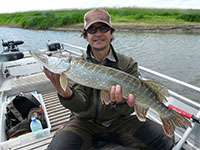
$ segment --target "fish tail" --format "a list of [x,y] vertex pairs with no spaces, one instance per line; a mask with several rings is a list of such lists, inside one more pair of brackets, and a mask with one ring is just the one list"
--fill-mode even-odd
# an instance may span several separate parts
[[163,129],[166,135],[170,137],[171,137],[175,134],[174,133],[176,126],[186,129],[188,127],[186,126],[192,127],[191,123],[183,116],[173,110],[172,109],[172,113],[169,118],[169,116],[167,116],[161,117],[161,120],[163,125]]

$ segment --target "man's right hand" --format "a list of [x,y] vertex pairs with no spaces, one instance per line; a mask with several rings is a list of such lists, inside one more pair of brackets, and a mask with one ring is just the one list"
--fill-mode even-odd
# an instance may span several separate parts
[[65,90],[61,87],[60,82],[60,74],[56,74],[50,71],[46,68],[44,66],[44,70],[43,70],[45,74],[50,80],[56,89],[59,95],[63,97],[67,98],[71,97],[73,93],[72,94],[72,90],[68,87],[67,86]]

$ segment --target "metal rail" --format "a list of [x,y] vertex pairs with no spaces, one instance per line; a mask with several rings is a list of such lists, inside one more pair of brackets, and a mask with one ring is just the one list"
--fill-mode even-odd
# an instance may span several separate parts
[[168,76],[157,72],[141,66],[139,66],[139,69],[143,70],[147,72],[160,77],[166,79],[177,83],[186,87],[194,90],[200,92],[200,88],[187,83],[174,78]]
[[[183,135],[180,140],[173,149],[174,150],[180,150],[183,146],[185,142],[193,130],[196,128],[197,124],[198,123],[192,123],[192,128],[187,128],[187,129]],[[200,118],[200,110],[197,114],[197,117]]]

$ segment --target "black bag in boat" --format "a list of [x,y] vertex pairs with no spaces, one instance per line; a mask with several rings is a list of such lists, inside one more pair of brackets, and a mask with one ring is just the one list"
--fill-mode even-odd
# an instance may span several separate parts
[[16,96],[7,106],[6,109],[7,109],[6,118],[6,131],[7,139],[8,139],[20,136],[20,135],[31,132],[30,127],[31,118],[34,117],[35,117],[40,120],[43,126],[43,128],[47,128],[47,124],[45,120],[43,109],[41,105],[38,101],[33,95],[29,93],[27,94],[21,93],[21,94]]

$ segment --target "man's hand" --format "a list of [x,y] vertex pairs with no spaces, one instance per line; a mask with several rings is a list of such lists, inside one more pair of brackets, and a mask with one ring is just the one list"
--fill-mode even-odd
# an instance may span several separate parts
[[123,99],[122,94],[122,89],[120,85],[115,85],[117,86],[112,86],[110,92],[110,97],[112,102],[121,102],[125,100],[130,107],[132,107],[135,103],[135,99],[133,94],[129,94],[128,97],[127,101],[126,99]]
[[61,95],[63,97],[67,98],[72,96],[72,90],[68,87],[67,86],[65,90],[64,91],[60,84],[60,75],[58,74],[54,74],[56,73],[51,72],[46,68],[44,66],[44,70],[43,70],[46,75],[50,80],[56,89],[59,95]]

